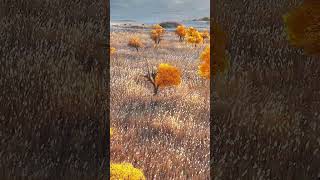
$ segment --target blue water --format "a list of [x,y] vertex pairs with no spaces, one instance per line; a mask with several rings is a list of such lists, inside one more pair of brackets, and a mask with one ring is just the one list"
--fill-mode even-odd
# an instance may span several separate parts
[[192,21],[192,19],[197,19],[210,16],[210,0],[157,0],[159,1],[151,0],[110,0],[110,12],[111,24],[117,24],[138,25],[138,26],[142,24],[149,25],[157,24],[163,22],[169,21],[178,22],[183,24],[189,27],[192,26],[198,29],[209,29],[209,22]]

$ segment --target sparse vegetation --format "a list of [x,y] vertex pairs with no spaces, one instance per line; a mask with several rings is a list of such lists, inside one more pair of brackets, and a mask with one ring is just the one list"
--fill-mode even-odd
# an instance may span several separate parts
[[191,27],[187,29],[186,39],[188,43],[194,44],[195,48],[197,45],[198,44],[199,44],[203,42],[203,38],[201,34],[196,28]]
[[[202,53],[200,57],[200,60],[199,71],[198,71],[200,76],[207,79],[210,79],[210,46],[208,46]],[[213,68],[214,74],[216,74],[217,68],[217,67],[214,63],[212,70]]]
[[[117,129],[117,136],[113,136],[111,144],[111,160],[118,163],[129,162],[143,171],[146,179],[209,179],[209,82],[198,77],[198,64],[201,53],[209,43],[199,44],[197,49],[177,41],[175,32],[167,32],[160,37],[163,41],[158,48],[153,48],[153,42],[159,41],[150,41],[148,32],[136,30],[132,32],[111,32],[111,46],[118,48],[117,57],[111,59],[111,126]],[[127,47],[125,42],[135,33],[146,43],[139,53],[132,53]]]
[[130,38],[130,39],[128,43],[128,46],[131,47],[135,48],[138,53],[139,49],[140,48],[144,45],[143,44],[140,38],[138,37],[134,37]]
[[185,27],[186,26],[180,25],[176,28],[176,31],[175,31],[179,38],[179,42],[180,40],[182,42],[184,39],[187,33],[187,31]]
[[157,69],[150,72],[148,67],[148,72],[145,76],[145,77],[149,83],[150,82],[153,87],[153,89],[154,95],[157,95],[159,87],[166,87],[179,85],[181,82],[181,71],[175,67],[168,64],[160,63],[158,69]]
[[156,26],[155,24],[152,28],[150,36],[151,38],[154,42],[156,46],[160,44],[160,42],[162,39],[164,35],[165,31],[165,29],[161,26],[158,24]]

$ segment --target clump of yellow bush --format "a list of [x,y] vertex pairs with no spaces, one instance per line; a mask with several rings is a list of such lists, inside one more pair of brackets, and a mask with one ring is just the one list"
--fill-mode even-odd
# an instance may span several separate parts
[[128,163],[122,163],[118,164],[114,163],[111,163],[110,170],[110,180],[144,180],[146,179],[142,171],[142,170],[135,168],[132,164]]
[[150,36],[152,40],[153,40],[156,45],[158,45],[162,39],[163,36],[165,32],[165,29],[161,26],[158,24],[156,26],[155,24],[152,28]]
[[215,48],[213,52],[213,64],[211,68],[210,65],[210,46],[207,46],[200,56],[200,64],[198,68],[198,74],[202,77],[206,79],[210,79],[210,70],[214,71],[213,72],[213,76],[215,77],[218,73],[225,73],[229,70],[230,66],[230,62],[225,50],[226,46],[226,36],[223,31],[222,31],[218,25],[214,25],[214,35],[213,39],[215,47]]
[[158,68],[157,74],[155,80],[156,85],[160,87],[164,87],[178,85],[181,83],[181,71],[177,68],[169,64],[167,64],[161,63]]
[[110,47],[110,55],[111,55],[115,54],[116,50],[116,48],[112,47]]
[[188,42],[195,45],[196,48],[197,44],[201,43],[203,42],[203,38],[200,32],[196,29],[192,27],[190,27],[187,31],[186,35],[187,39],[187,43]]
[[301,6],[294,9],[290,12],[284,15],[283,18],[288,39],[291,44],[296,47],[301,48],[308,54],[315,55],[320,55],[320,1],[312,0],[305,0]]
[[140,49],[143,45],[143,44],[140,38],[138,37],[133,37],[129,40],[128,45],[130,47],[131,47],[135,48],[138,53],[139,47]]
[[[208,79],[210,79],[210,46],[207,46],[203,52],[202,53],[200,57],[200,64],[198,72],[201,77]],[[216,72],[216,66],[213,66],[213,71]]]
[[185,27],[186,26],[180,25],[178,26],[177,27],[175,33],[178,35],[180,43],[182,41],[183,41],[187,33],[187,31]]
[[154,70],[153,69],[151,73],[148,68],[148,74],[144,76],[147,80],[148,81],[153,85],[154,94],[155,96],[158,92],[159,87],[165,87],[179,85],[181,82],[181,71],[177,68],[169,64],[162,63],[160,63],[158,69]]

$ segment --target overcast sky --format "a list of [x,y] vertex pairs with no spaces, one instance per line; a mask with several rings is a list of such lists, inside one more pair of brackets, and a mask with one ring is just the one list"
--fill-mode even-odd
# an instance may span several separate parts
[[210,16],[210,0],[110,0],[111,6],[111,20],[134,20],[146,22],[153,22],[169,20],[180,20],[192,18],[199,18],[207,16]]

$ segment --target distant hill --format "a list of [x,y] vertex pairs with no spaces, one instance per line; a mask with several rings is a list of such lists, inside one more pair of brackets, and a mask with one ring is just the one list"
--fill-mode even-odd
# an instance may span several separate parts
[[175,22],[163,22],[158,25],[162,26],[164,28],[175,28],[180,25],[181,25],[181,23]]
[[193,19],[193,21],[210,21],[210,17],[202,17],[204,18],[197,19]]

